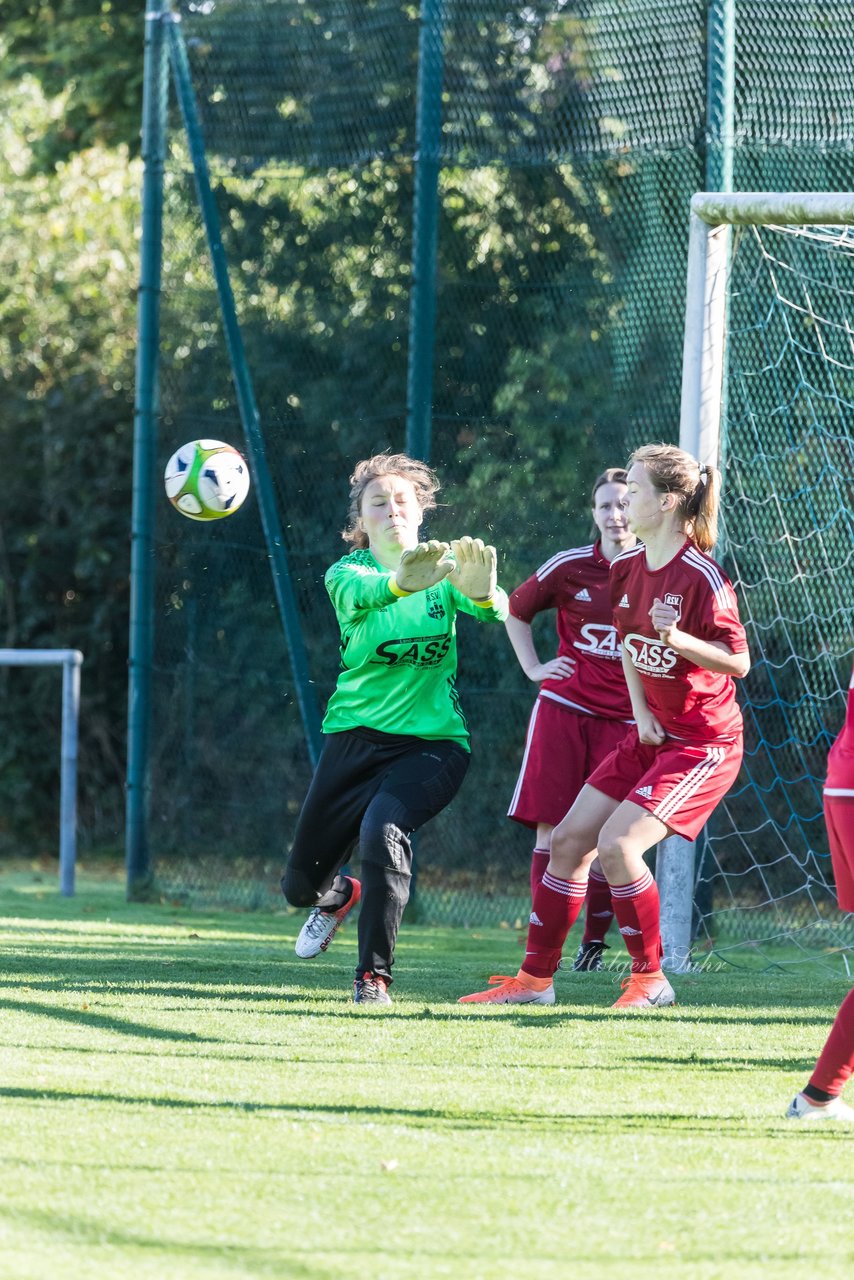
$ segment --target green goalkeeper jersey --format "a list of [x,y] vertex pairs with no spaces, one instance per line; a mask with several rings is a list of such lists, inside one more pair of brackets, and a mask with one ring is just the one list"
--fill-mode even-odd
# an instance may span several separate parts
[[388,585],[392,576],[368,550],[356,550],[333,564],[325,574],[325,585],[335,609],[341,633],[341,671],[323,721],[323,732],[333,733],[360,727],[433,740],[452,740],[469,750],[469,734],[455,685],[457,667],[456,614],[461,610],[484,622],[503,622],[508,615],[507,594],[498,587],[490,607],[480,607],[459,592],[446,578],[433,587],[402,598],[395,596]]

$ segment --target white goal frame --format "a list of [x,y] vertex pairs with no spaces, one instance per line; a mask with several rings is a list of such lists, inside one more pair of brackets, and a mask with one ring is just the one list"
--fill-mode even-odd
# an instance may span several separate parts
[[79,729],[80,678],[83,655],[79,650],[46,650],[0,649],[0,666],[39,667],[61,664],[63,671],[60,767],[61,775],[59,838],[59,889],[63,896],[73,896],[75,885],[77,818],[77,766]]
[[[691,200],[680,422],[680,446],[704,464],[718,464],[720,456],[721,414],[725,363],[726,289],[729,266],[731,227],[745,225],[803,226],[808,225],[854,225],[854,192],[755,192],[725,193],[699,192]],[[673,835],[659,844],[655,870],[661,896],[661,919],[664,967],[673,972],[690,968],[690,957],[695,869],[695,843]]]

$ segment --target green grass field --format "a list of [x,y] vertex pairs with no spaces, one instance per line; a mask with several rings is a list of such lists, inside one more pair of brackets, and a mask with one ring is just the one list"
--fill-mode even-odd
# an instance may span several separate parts
[[493,972],[516,971],[519,953],[516,932],[407,928],[401,937],[392,1010],[358,1009],[349,1000],[355,929],[344,929],[326,957],[299,963],[291,946],[302,917],[279,914],[201,914],[170,906],[128,906],[118,885],[82,879],[76,899],[61,901],[50,884],[23,873],[0,877],[2,928],[0,1276],[192,1280],[261,1276],[353,1280],[449,1277],[637,1277],[841,1277],[854,1264],[851,1223],[854,1135],[842,1126],[798,1127],[781,1116],[807,1075],[847,984],[820,965],[767,973],[709,972],[676,980],[680,1007],[656,1014],[612,1014],[619,976],[558,974],[558,1004],[552,1008],[476,1008],[454,1003]]

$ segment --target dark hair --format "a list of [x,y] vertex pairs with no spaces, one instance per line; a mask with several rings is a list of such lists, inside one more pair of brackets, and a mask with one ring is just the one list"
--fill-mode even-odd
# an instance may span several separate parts
[[649,444],[636,449],[629,458],[629,465],[636,463],[644,466],[654,487],[662,493],[673,493],[678,499],[677,510],[685,532],[702,551],[710,551],[717,539],[717,524],[721,478],[719,469],[711,464],[702,465],[691,455],[675,446],[663,444]]
[[612,467],[603,471],[597,478],[592,487],[590,503],[591,507],[595,507],[596,498],[596,494],[599,488],[606,484],[615,483],[627,485],[627,472],[624,468]]
[[350,505],[347,525],[340,536],[347,542],[352,543],[355,549],[365,549],[370,544],[367,535],[358,526],[364,492],[371,482],[384,476],[397,476],[410,482],[413,486],[421,513],[437,507],[435,496],[441,485],[434,471],[426,464],[403,453],[394,454],[382,453],[358,462],[350,478]]

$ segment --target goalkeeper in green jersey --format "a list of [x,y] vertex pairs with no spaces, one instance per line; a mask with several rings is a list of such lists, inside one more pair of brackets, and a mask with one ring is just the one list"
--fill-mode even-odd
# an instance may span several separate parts
[[[307,959],[326,949],[344,918],[361,899],[354,1001],[388,1005],[395,942],[410,886],[413,832],[446,807],[456,794],[467,772],[470,755],[469,734],[456,689],[456,615],[460,610],[485,622],[503,622],[509,614],[506,593],[496,585],[496,551],[478,539],[418,542],[424,513],[434,507],[439,483],[430,467],[405,455],[381,454],[360,462],[350,479],[350,516],[342,537],[355,548],[329,568],[324,580],[339,622],[341,670],[322,725],[326,741],[296,827],[294,842],[281,883],[289,904],[312,908],[296,942],[296,954]],[[361,880],[339,874],[357,844],[360,852]]]

